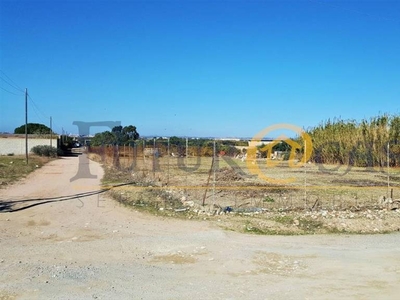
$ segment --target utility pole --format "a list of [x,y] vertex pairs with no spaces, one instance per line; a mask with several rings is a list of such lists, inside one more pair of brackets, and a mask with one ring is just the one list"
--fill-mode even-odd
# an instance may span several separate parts
[[167,152],[167,185],[169,185],[169,169],[170,165],[169,167],[170,153],[170,139],[168,136]]
[[389,198],[391,196],[389,192],[390,192],[390,128],[388,123],[386,127],[386,128],[388,136],[387,147],[387,198]]
[[152,165],[153,173],[153,178],[155,178],[155,168],[156,160],[155,162],[156,158],[156,138],[154,138],[153,141],[153,167]]
[[52,117],[50,117],[50,145],[52,148]]
[[389,192],[390,192],[390,143],[388,140],[387,147],[387,198],[389,198],[391,196]]
[[305,205],[305,209],[307,209],[307,143],[304,139],[304,193]]
[[28,164],[28,127],[27,129],[28,123],[28,92],[26,87],[25,92],[25,148],[26,160],[26,164]]

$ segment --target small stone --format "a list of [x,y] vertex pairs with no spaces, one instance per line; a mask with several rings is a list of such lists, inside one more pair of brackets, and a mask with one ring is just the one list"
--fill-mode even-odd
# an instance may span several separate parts
[[195,203],[193,202],[195,201],[183,201],[183,206],[193,207]]

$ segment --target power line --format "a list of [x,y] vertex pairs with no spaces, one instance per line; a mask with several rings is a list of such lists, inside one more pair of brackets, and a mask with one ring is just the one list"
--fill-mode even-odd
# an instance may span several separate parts
[[13,83],[13,85],[7,82],[2,78],[2,80],[6,82],[8,84],[12,86],[16,89],[22,92],[24,92],[24,89],[23,89],[16,84],[4,71],[0,70],[0,71],[9,81]]
[[28,97],[31,102],[33,105],[34,109],[35,109],[42,114],[42,116],[46,119],[49,117],[44,113],[39,108],[36,104],[35,102],[29,94],[28,93]]
[[37,116],[41,121],[42,122],[44,122],[42,117],[39,115],[39,111],[36,105],[33,101],[30,102],[34,105],[32,107],[34,111]]
[[[16,90],[21,92],[25,94],[25,90],[23,89],[14,81],[2,70],[0,70],[0,72],[5,78],[4,78],[0,76],[0,79],[10,86]],[[34,111],[38,118],[44,123],[46,123],[40,115],[41,114],[44,118],[46,120],[49,118],[38,106],[33,99],[28,93],[27,96],[29,99],[32,105]],[[0,89],[4,90],[4,91],[14,95],[19,96],[19,94],[10,91],[0,86]],[[55,124],[54,121],[53,124]]]
[[[36,103],[28,93],[28,97],[30,101],[32,104],[33,109],[38,118],[40,119],[42,123],[47,124],[48,120],[50,117],[45,114],[38,106]],[[53,119],[52,122],[53,128],[55,128],[57,126],[56,121],[55,123]],[[40,113],[43,117],[43,118],[38,114]]]
[[52,120],[53,130],[52,128],[53,132],[55,132],[54,129],[55,128],[57,127],[59,129],[62,127],[60,126],[55,122],[54,123],[54,119]]
[[24,89],[19,86],[19,85],[15,83],[15,81],[11,79],[8,75],[1,70],[0,71],[2,74],[3,72],[3,75],[7,77],[9,81],[10,80],[16,87],[16,89],[21,90],[19,91],[24,92]]
[[17,96],[21,96],[20,95],[12,92],[0,86],[0,89],[4,90],[4,91]]

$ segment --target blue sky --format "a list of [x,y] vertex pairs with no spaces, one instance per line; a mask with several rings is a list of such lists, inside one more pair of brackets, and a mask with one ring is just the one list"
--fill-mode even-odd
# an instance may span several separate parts
[[[122,125],[135,125],[141,135],[182,136],[249,137],[269,126],[279,123],[288,123],[304,128],[315,126],[328,119],[336,118],[361,120],[385,113],[400,114],[400,1],[105,1],[0,1],[0,79],[0,131],[11,131],[24,123],[24,93],[14,87],[29,88],[29,122],[48,123],[51,115],[55,131],[79,132],[73,121],[121,121]],[[102,131],[108,128],[96,127],[90,133]]]

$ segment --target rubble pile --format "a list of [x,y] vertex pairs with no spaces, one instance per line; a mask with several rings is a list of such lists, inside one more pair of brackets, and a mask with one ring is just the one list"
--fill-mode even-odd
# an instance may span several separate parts
[[220,169],[219,169],[216,174],[216,181],[232,182],[239,181],[243,181],[244,179],[241,175],[232,168],[225,167]]

